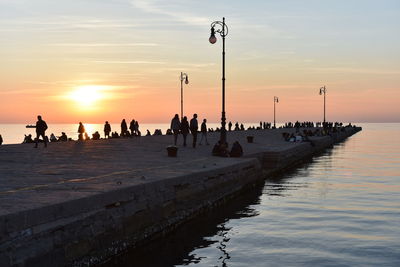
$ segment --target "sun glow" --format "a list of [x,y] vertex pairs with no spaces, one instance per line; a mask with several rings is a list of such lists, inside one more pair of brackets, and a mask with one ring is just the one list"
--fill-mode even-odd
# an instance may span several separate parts
[[81,106],[86,107],[90,107],[94,105],[97,102],[105,97],[104,93],[102,92],[106,89],[104,86],[92,85],[87,85],[85,86],[80,86],[78,87],[73,91],[69,94],[69,98],[76,102],[77,103]]

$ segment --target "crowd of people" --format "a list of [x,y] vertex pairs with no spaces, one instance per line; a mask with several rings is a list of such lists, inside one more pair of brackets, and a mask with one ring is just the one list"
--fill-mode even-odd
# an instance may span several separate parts
[[[198,145],[209,145],[207,136],[208,132],[221,132],[220,128],[213,129],[207,127],[207,119],[203,119],[199,128],[198,115],[194,114],[190,120],[185,116],[179,119],[179,115],[175,114],[170,123],[170,128],[166,130],[166,135],[172,135],[174,144],[176,147],[179,135],[182,135],[182,144],[185,148],[188,144],[188,135],[192,135],[192,141],[191,145],[194,149]],[[312,122],[308,121],[302,122],[297,121],[294,123],[288,122],[279,128],[296,128],[295,133],[282,132],[282,136],[286,142],[300,142],[309,141],[309,136],[322,136],[329,135],[335,132],[344,130],[343,123],[339,122]],[[39,143],[44,143],[45,148],[49,142],[60,142],[73,141],[63,132],[58,137],[51,133],[49,138],[45,133],[48,128],[47,124],[39,114],[35,127],[36,135],[35,139],[31,134],[24,136],[23,143],[34,143],[36,149]],[[106,120],[103,130],[105,139],[116,138],[140,137],[139,122],[133,118],[129,124],[123,119],[120,125],[120,132],[116,131],[113,132],[110,123]],[[219,140],[213,147],[212,154],[225,157],[239,157],[243,155],[243,149],[239,142],[235,140],[230,151],[227,143],[222,144]],[[90,138],[83,123],[79,122],[77,131],[78,135],[78,141],[97,140],[101,139],[100,133],[96,130]],[[244,124],[237,122],[234,124],[230,121],[228,125],[227,131],[242,131],[246,130]],[[249,126],[247,130],[273,129],[272,123],[260,121],[259,126]],[[161,129],[155,129],[153,135],[163,135]],[[3,138],[0,134],[0,146],[3,142]],[[152,135],[148,129],[145,136]],[[200,139],[198,143],[198,134],[200,134]],[[350,124],[344,127],[353,127]],[[303,128],[302,133],[299,128]]]

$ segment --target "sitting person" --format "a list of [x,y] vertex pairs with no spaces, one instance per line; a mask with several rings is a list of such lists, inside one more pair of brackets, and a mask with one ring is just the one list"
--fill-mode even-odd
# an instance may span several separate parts
[[147,136],[151,136],[151,134],[149,130],[147,129],[146,137]]
[[227,157],[229,156],[228,145],[227,143],[222,144],[220,143],[222,142],[218,141],[213,148],[212,153],[213,156]]
[[66,132],[62,132],[62,134],[58,139],[58,141],[62,141],[63,142],[68,141],[68,138],[66,134],[64,133]]
[[50,138],[50,142],[57,142],[58,141],[56,137],[53,133],[51,133]]
[[33,141],[32,136],[30,133],[29,135],[25,135],[25,137],[23,143],[34,143],[34,139]]
[[243,151],[242,147],[239,143],[238,141],[235,141],[232,146],[232,148],[230,154],[231,157],[241,157],[243,155]]
[[171,129],[167,129],[166,134],[167,135],[173,135],[173,133]]
[[96,131],[96,132],[92,134],[92,140],[99,140],[100,139],[100,135],[98,131]]
[[85,139],[86,140],[90,140],[90,138],[87,132],[84,133]]

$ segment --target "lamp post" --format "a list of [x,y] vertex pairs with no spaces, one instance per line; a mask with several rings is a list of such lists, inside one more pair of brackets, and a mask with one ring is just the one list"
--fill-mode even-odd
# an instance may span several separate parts
[[189,83],[188,78],[188,74],[186,73],[181,72],[180,76],[181,90],[181,119],[183,119],[183,82],[184,80],[186,85],[187,84]]
[[[219,33],[222,38],[222,106],[221,127],[220,142],[222,145],[226,143],[227,140],[226,135],[226,125],[225,102],[225,38],[228,34],[228,27],[225,23],[225,19],[224,16],[222,22],[220,21],[215,21],[211,23],[211,34],[209,40],[210,43],[212,44],[216,43],[217,39],[215,35],[217,33]],[[217,27],[218,25],[218,29],[214,29]]]
[[277,96],[274,96],[274,128],[276,128],[276,109],[275,104],[280,102],[279,101],[279,100]]
[[322,95],[323,93],[324,97],[324,112],[323,125],[325,128],[326,118],[326,87],[324,86],[320,88],[320,90],[319,94]]

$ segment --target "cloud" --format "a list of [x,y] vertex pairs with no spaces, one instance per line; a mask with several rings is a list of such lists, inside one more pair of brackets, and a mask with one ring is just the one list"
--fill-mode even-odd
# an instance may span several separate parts
[[96,63],[113,64],[166,64],[166,62],[158,61],[107,61],[99,60],[95,60],[90,62]]
[[346,73],[365,74],[388,75],[400,75],[400,70],[394,70],[374,69],[370,69],[351,67],[317,67],[313,68],[309,68],[309,70],[317,72],[341,73]]
[[168,16],[176,20],[190,25],[201,26],[208,25],[210,22],[209,18],[205,17],[195,16],[197,15],[189,14],[186,10],[186,12],[171,11],[171,9],[177,9],[176,6],[184,6],[185,2],[178,3],[174,5],[169,0],[168,3],[172,6],[167,6],[164,4],[168,1],[158,2],[156,5],[156,1],[144,0],[135,0],[130,2],[134,7],[139,9],[147,13],[157,14],[162,15]]

